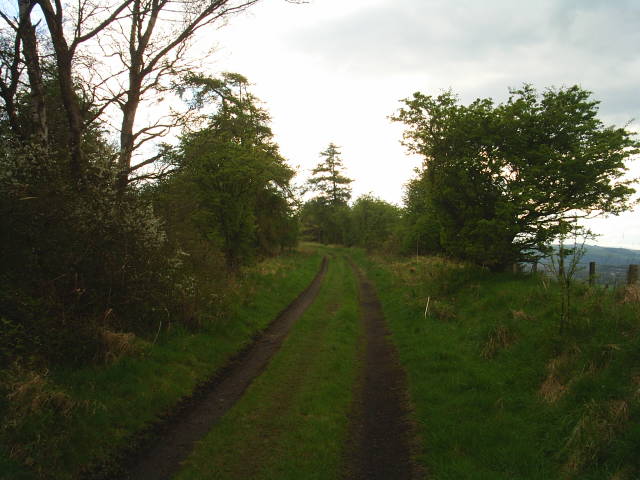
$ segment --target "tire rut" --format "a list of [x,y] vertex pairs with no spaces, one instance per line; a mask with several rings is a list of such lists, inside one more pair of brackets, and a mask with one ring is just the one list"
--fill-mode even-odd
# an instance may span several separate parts
[[198,400],[192,402],[177,416],[170,418],[169,425],[163,425],[159,430],[127,463],[126,471],[115,478],[142,480],[159,480],[168,479],[180,469],[181,464],[193,450],[194,446],[241,397],[246,389],[263,371],[286,337],[291,328],[304,312],[315,300],[327,270],[328,261],[325,256],[319,271],[311,283],[269,326],[251,345],[240,353],[198,393]]
[[343,478],[349,480],[386,480],[390,479],[399,480],[419,478],[423,477],[419,468],[412,460],[412,453],[415,440],[414,430],[409,418],[410,411],[405,372],[399,362],[397,352],[389,337],[389,332],[386,327],[382,309],[373,285],[356,265],[350,262],[351,266],[358,278],[358,284],[361,317],[365,331],[361,353],[362,371],[356,387],[351,415],[350,433],[343,472]]

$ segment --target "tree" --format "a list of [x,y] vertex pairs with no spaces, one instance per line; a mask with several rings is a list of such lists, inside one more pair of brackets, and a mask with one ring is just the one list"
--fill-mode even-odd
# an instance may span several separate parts
[[129,180],[131,173],[154,161],[154,157],[148,158],[132,166],[132,159],[134,151],[144,144],[166,133],[176,122],[175,116],[159,120],[152,124],[136,129],[136,117],[138,108],[146,95],[167,90],[166,80],[177,73],[189,71],[193,66],[184,61],[188,42],[199,30],[208,25],[218,22],[255,4],[259,0],[214,0],[195,2],[189,2],[170,0],[133,0],[129,8],[128,29],[124,34],[121,42],[110,43],[107,48],[118,58],[122,60],[123,68],[127,73],[127,88],[117,93],[116,102],[122,113],[120,131],[120,154],[118,159],[119,181],[119,188],[124,189]]
[[558,245],[550,255],[550,262],[547,267],[556,279],[561,300],[560,304],[560,317],[559,326],[560,334],[564,333],[565,329],[571,318],[571,303],[573,295],[573,285],[575,276],[579,269],[581,260],[586,252],[586,241],[595,239],[595,235],[589,230],[575,223],[571,225],[567,223],[565,226],[565,230],[558,235]]
[[302,233],[309,240],[326,244],[335,244],[350,245],[353,239],[351,218],[349,206],[345,204],[336,206],[331,206],[318,197],[306,201],[301,209],[300,215],[302,226]]
[[577,86],[537,92],[530,85],[511,91],[508,101],[497,105],[490,99],[478,99],[465,107],[450,91],[433,98],[416,92],[392,119],[406,124],[404,143],[411,152],[424,156],[420,177],[424,183],[424,196],[438,230],[440,244],[446,253],[499,269],[514,261],[524,261],[548,252],[553,239],[566,230],[566,224],[576,218],[587,218],[606,213],[616,214],[628,208],[634,191],[623,177],[626,170],[625,161],[638,152],[639,145],[632,133],[623,128],[607,127],[597,118],[597,101],[591,100],[591,93]]
[[[2,32],[0,62],[0,94],[4,103],[3,108],[8,119],[14,139],[18,139],[24,143],[33,140],[38,143],[46,144],[48,136],[46,117],[45,96],[42,81],[42,75],[35,27],[31,24],[29,2],[20,1],[18,7],[18,17],[13,20],[0,10],[0,14],[5,21],[6,25]],[[22,74],[26,67],[31,87],[30,103],[32,120],[35,130],[26,133],[19,125],[16,101],[17,97],[20,92],[20,83]]]
[[342,174],[343,165],[338,147],[331,142],[325,151],[319,154],[323,158],[312,171],[312,177],[307,181],[311,189],[317,193],[316,197],[307,202],[302,209],[302,218],[305,232],[311,239],[325,243],[336,243],[347,244],[351,236],[350,214],[347,201],[351,198],[351,190],[350,185],[353,181]]
[[[165,134],[179,123],[176,116],[163,117],[152,124],[140,125],[136,123],[137,112],[143,100],[169,90],[171,79],[192,67],[186,59],[189,42],[197,32],[207,25],[222,22],[232,14],[241,12],[260,0],[218,0],[196,1],[168,0],[114,0],[103,2],[92,0],[80,0],[73,7],[56,0],[17,0],[18,8],[14,18],[6,11],[0,11],[2,18],[14,33],[16,53],[21,52],[28,75],[33,107],[34,125],[39,127],[36,133],[42,142],[46,142],[49,124],[46,111],[40,64],[41,53],[32,19],[34,8],[39,7],[53,52],[54,64],[69,131],[69,159],[71,176],[76,181],[82,181],[88,160],[82,148],[82,138],[86,125],[94,121],[96,117],[84,118],[76,93],[79,78],[84,83],[85,93],[91,94],[96,115],[102,116],[115,105],[120,109],[120,145],[118,159],[118,187],[121,193],[131,179],[132,173],[156,161],[160,156],[152,156],[132,165],[133,153],[143,145]],[[12,104],[6,100],[12,95],[13,77],[2,90],[8,113]],[[5,63],[14,78],[18,71],[11,62]],[[85,67],[80,71],[75,71],[78,65]]]
[[[202,238],[223,252],[228,267],[232,270],[253,258],[256,253],[273,253],[282,247],[291,245],[296,240],[291,234],[296,225],[292,214],[289,183],[294,173],[280,154],[269,125],[269,114],[258,105],[258,100],[248,92],[248,81],[239,74],[225,74],[222,79],[191,77],[189,82],[197,101],[219,102],[218,107],[204,128],[183,135],[180,148],[173,160],[177,165],[177,169],[164,184],[162,188],[180,192],[179,202],[192,206],[186,214],[186,219],[195,226]],[[173,210],[173,205],[163,207],[164,212]]]
[[353,226],[353,243],[369,250],[380,249],[384,247],[391,239],[397,231],[400,221],[400,209],[394,205],[388,203],[369,194],[360,196],[355,202],[351,209],[351,215]]
[[[157,309],[176,321],[192,319],[186,304],[195,286],[177,242],[167,242],[166,227],[150,205],[148,193],[135,181],[167,177],[185,202],[179,206],[215,246],[216,262],[204,264],[221,278],[226,275],[222,245],[229,265],[236,265],[247,250],[252,257],[295,242],[288,183],[293,173],[280,156],[265,119],[269,117],[246,94],[246,81],[237,75],[220,82],[218,115],[196,124],[186,123],[186,118],[202,118],[202,112],[182,105],[174,116],[175,101],[161,102],[160,94],[177,95],[191,60],[187,53],[195,35],[206,26],[221,22],[259,0],[238,0],[17,0],[0,5],[0,253],[5,260],[0,269],[0,309],[3,321],[16,336],[0,335],[0,363],[17,353],[35,361],[92,361],[102,350],[102,329],[158,334]],[[154,145],[163,134],[176,127],[184,127],[181,148]],[[156,102],[155,117],[160,120],[147,123],[135,114],[151,100]],[[161,172],[147,172],[159,158],[172,160],[161,164]],[[219,296],[220,288],[207,290]],[[193,231],[175,234],[183,238]]]
[[[73,67],[77,51],[80,45],[104,31],[107,26],[121,18],[131,0],[125,0],[116,5],[109,5],[112,9],[98,6],[86,0],[78,2],[76,21],[72,31],[72,40],[68,39],[65,33],[66,20],[63,3],[57,0],[53,5],[50,0],[18,0],[19,12],[16,33],[22,40],[23,50],[29,78],[29,84],[33,99],[39,127],[38,131],[41,137],[46,138],[48,126],[44,104],[44,91],[42,87],[42,73],[39,66],[39,53],[35,30],[31,23],[31,18],[35,5],[39,6],[46,23],[55,60],[56,75],[68,125],[69,161],[71,177],[77,183],[83,183],[87,162],[82,147],[82,139],[86,125],[79,100],[76,95],[74,73]],[[3,18],[11,25],[11,20],[3,13]],[[96,21],[101,12],[105,18]],[[93,20],[85,22],[85,15]]]
[[354,181],[342,175],[343,165],[338,148],[335,144],[330,143],[326,150],[320,153],[320,156],[324,158],[312,171],[312,175],[308,182],[312,189],[319,193],[318,198],[325,203],[333,207],[342,205],[346,205],[351,196],[351,189],[349,185]]
[[403,201],[404,205],[402,220],[400,227],[402,233],[401,237],[402,241],[401,248],[404,253],[415,254],[435,254],[442,251],[440,240],[440,230],[429,194],[430,190],[428,180],[423,170],[416,170],[416,176],[406,184]]

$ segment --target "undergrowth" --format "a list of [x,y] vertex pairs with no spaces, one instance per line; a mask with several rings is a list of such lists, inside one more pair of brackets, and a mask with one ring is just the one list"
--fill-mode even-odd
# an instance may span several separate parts
[[181,398],[191,393],[197,385],[223,366],[227,360],[249,342],[259,332],[309,284],[320,266],[320,255],[310,249],[298,253],[267,260],[233,281],[226,293],[227,314],[214,316],[196,330],[180,324],[166,325],[166,317],[157,319],[165,323],[155,338],[144,340],[134,335],[103,331],[105,363],[81,367],[58,367],[47,370],[16,363],[0,373],[0,479],[74,478],[92,465],[117,461],[116,453],[136,439],[136,435],[169,410]]
[[426,443],[422,459],[434,479],[540,479],[544,478],[621,480],[640,478],[640,458],[637,454],[640,443],[640,298],[637,287],[615,290],[576,284],[567,328],[560,334],[560,293],[552,281],[534,276],[491,273],[482,269],[437,258],[369,260],[359,252],[354,253],[376,283],[386,317],[408,375],[417,417]]

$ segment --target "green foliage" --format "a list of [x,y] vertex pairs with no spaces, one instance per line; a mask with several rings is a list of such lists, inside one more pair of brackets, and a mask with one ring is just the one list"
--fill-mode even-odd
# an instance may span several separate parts
[[[202,130],[184,134],[180,150],[164,149],[166,164],[175,171],[160,184],[120,191],[114,164],[115,155],[100,127],[93,121],[84,129],[83,148],[86,163],[80,184],[70,170],[67,123],[61,119],[50,126],[48,144],[31,144],[7,127],[7,119],[1,119],[4,142],[0,159],[0,252],[5,259],[0,272],[0,311],[3,328],[0,337],[0,363],[5,364],[19,356],[38,362],[75,362],[80,364],[103,359],[104,344],[103,331],[132,332],[142,336],[155,334],[160,323],[180,322],[195,328],[214,318],[221,303],[219,294],[227,281],[228,271],[261,255],[273,254],[296,243],[297,222],[292,213],[289,183],[293,173],[279,154],[268,125],[268,115],[248,92],[246,80],[238,74],[227,74],[213,86],[205,77],[192,76],[185,84],[202,102],[211,101],[214,86],[220,87],[218,107]],[[22,92],[17,98],[18,119],[23,131],[31,130],[29,96]],[[63,110],[54,79],[46,79],[51,120]],[[94,107],[79,93],[83,114],[88,119],[95,117]]]
[[549,267],[557,282],[556,284],[561,293],[560,332],[563,333],[566,325],[570,320],[570,306],[572,299],[574,287],[574,282],[579,266],[581,260],[585,253],[585,244],[587,240],[595,237],[590,231],[583,228],[576,224],[565,224],[564,229],[559,235],[557,250],[554,248],[550,256],[551,261]]
[[[93,464],[104,464],[107,469],[119,466],[108,462],[117,462],[119,450],[129,447],[136,442],[141,431],[170,409],[182,398],[191,394],[199,383],[208,379],[261,331],[311,282],[321,263],[321,256],[315,252],[304,251],[269,259],[243,271],[243,275],[218,293],[225,296],[225,316],[205,325],[196,334],[178,324],[162,330],[156,342],[137,340],[137,353],[123,357],[107,364],[68,368],[55,365],[48,369],[26,368],[16,364],[5,370],[0,369],[0,452],[0,466],[8,465],[11,478],[21,478],[19,473],[25,470],[24,479],[43,478],[67,479],[80,477],[80,472]],[[103,478],[120,478],[117,473]],[[12,466],[11,459],[23,466]]]
[[304,236],[309,240],[326,244],[336,244],[349,245],[351,238],[351,223],[350,210],[348,205],[343,205],[333,206],[329,205],[319,198],[315,198],[308,201],[302,206],[300,214]]
[[350,211],[347,203],[351,196],[350,183],[353,181],[342,174],[343,165],[338,148],[335,144],[330,143],[326,150],[319,154],[323,158],[312,171],[312,175],[307,182],[312,191],[318,192],[316,196],[303,205],[301,215],[305,236],[310,240],[325,243],[348,245],[351,240],[351,228]]
[[37,364],[98,362],[104,346],[101,332],[105,329],[146,334],[157,327],[157,311],[177,313],[179,290],[174,284],[177,259],[167,248],[164,232],[150,205],[133,190],[121,196],[115,191],[114,150],[102,125],[96,120],[99,111],[79,82],[74,88],[84,126],[81,138],[84,162],[81,182],[72,172],[69,148],[69,125],[64,115],[64,109],[54,66],[44,62],[43,81],[48,122],[46,139],[36,139],[31,93],[27,87],[19,86],[14,99],[4,94],[5,114],[8,101],[14,100],[16,120],[13,124],[7,116],[0,117],[0,130],[3,142],[0,148],[0,254],[3,258],[0,274],[0,314],[4,328],[0,334],[0,366],[19,359]]
[[[197,233],[201,241],[209,244],[211,249],[219,249],[224,256],[228,267],[234,269],[242,263],[248,263],[258,254],[273,254],[285,247],[293,246],[296,241],[296,222],[293,216],[289,183],[294,173],[279,153],[268,124],[269,116],[258,104],[257,99],[247,92],[247,81],[239,75],[226,74],[223,81],[190,76],[190,81],[197,89],[194,95],[199,103],[215,87],[221,98],[217,111],[209,117],[207,125],[202,129],[185,134],[181,139],[180,149],[166,160],[177,164],[177,170],[156,188],[152,195],[165,218],[171,218],[170,228],[179,231],[186,229]],[[182,210],[180,218],[175,218],[174,207]]]
[[551,242],[575,216],[584,217],[601,213],[618,213],[629,207],[632,193],[631,182],[620,179],[626,170],[625,161],[639,151],[634,135],[623,128],[607,127],[597,118],[597,102],[590,99],[591,93],[576,86],[559,89],[549,89],[539,94],[529,84],[511,92],[507,103],[495,105],[491,99],[479,99],[465,107],[450,91],[433,98],[416,92],[393,119],[406,124],[405,143],[409,150],[424,157],[423,167],[418,173],[418,178],[409,184],[407,196],[410,219],[414,219],[413,236],[436,241],[434,233],[438,232],[437,242],[447,254],[499,269],[514,261],[528,259],[533,252],[546,253]]
[[313,191],[318,193],[317,198],[323,203],[335,207],[346,205],[351,196],[351,189],[349,185],[353,181],[342,174],[343,165],[340,152],[336,144],[330,143],[326,150],[319,154],[323,158],[312,171],[312,175],[308,182]]
[[[357,254],[358,262],[367,266],[369,277],[375,280],[385,314],[403,365],[407,370],[412,401],[425,443],[421,459],[433,478],[510,479],[570,478],[575,479],[636,478],[640,472],[636,451],[640,434],[640,398],[638,394],[638,331],[637,316],[640,306],[637,287],[616,293],[576,283],[571,316],[564,336],[558,335],[559,289],[535,276],[500,274],[435,258],[421,258],[417,261],[381,259],[372,262]],[[428,295],[455,312],[455,317],[424,313]],[[438,279],[444,275],[449,285],[440,289]]]
[[355,202],[351,208],[351,213],[353,237],[353,244],[371,250],[393,249],[397,240],[395,236],[400,222],[400,209],[394,205],[388,203],[369,194],[359,197]]
[[[294,173],[281,156],[268,124],[270,117],[248,90],[248,82],[242,75],[229,73],[215,79],[191,72],[175,90],[187,96],[189,111],[170,117],[178,123],[168,126],[164,120],[134,131],[135,112],[148,93],[169,91],[176,64],[155,63],[174,47],[182,53],[184,36],[143,69],[146,40],[138,42],[139,50],[131,53],[131,85],[109,99],[97,98],[112,87],[86,76],[74,76],[76,47],[66,50],[61,23],[50,31],[52,45],[40,45],[39,35],[32,50],[28,49],[26,33],[35,32],[25,17],[16,25],[5,15],[9,26],[0,33],[0,257],[0,414],[0,434],[21,464],[32,465],[39,476],[55,476],[71,456],[77,468],[87,447],[106,426],[96,422],[90,435],[77,424],[104,406],[77,402],[73,393],[59,388],[46,372],[66,367],[79,372],[153,350],[150,345],[173,329],[191,332],[221,328],[237,341],[227,344],[227,353],[236,349],[257,330],[256,324],[241,318],[239,326],[220,320],[241,272],[240,266],[297,245],[297,226],[289,184]],[[132,153],[185,121],[187,117],[203,128],[184,132],[179,149],[160,145],[158,155],[131,163]],[[193,377],[188,358],[173,377],[173,392],[159,399],[158,409],[170,405]],[[124,114],[119,150],[105,128],[105,111],[118,105]],[[115,390],[126,373],[122,371],[103,382],[102,393]],[[138,10],[133,22],[150,20],[148,33],[153,34],[156,16]],[[186,36],[219,8],[214,5],[184,31]],[[102,35],[110,19],[92,33],[101,36],[108,51],[113,38]],[[79,5],[79,29],[94,14]],[[197,345],[201,352],[210,350],[218,334]],[[14,463],[0,454],[0,475]],[[124,428],[129,433],[144,422],[142,415]],[[205,118],[194,113],[213,106],[214,113]],[[32,4],[23,4],[20,12],[30,16]],[[94,387],[93,378],[85,378],[89,392]],[[82,430],[70,447],[64,442]],[[49,16],[48,26],[63,18]],[[142,184],[161,177],[161,183]],[[129,384],[120,393],[136,389]],[[211,366],[202,360],[202,371]],[[97,440],[98,450],[107,448]]]
[[406,184],[404,199],[404,211],[401,226],[403,235],[400,250],[406,254],[435,254],[442,251],[442,247],[440,243],[440,230],[432,204],[429,200],[429,183],[425,175],[418,175]]
[[0,159],[0,255],[5,259],[0,274],[0,309],[5,323],[12,327],[1,338],[2,364],[20,355],[34,355],[43,360],[83,362],[92,360],[99,349],[98,330],[103,327],[142,332],[148,329],[157,308],[172,308],[171,284],[173,268],[165,250],[165,237],[158,221],[147,204],[133,193],[119,203],[112,185],[113,171],[99,157],[95,158],[86,174],[89,181],[81,191],[69,184],[66,164],[59,157],[35,147],[6,150]]

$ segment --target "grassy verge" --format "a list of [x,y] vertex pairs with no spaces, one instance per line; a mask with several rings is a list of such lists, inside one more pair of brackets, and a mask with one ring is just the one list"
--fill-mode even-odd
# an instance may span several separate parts
[[334,479],[338,477],[347,431],[347,416],[352,396],[352,386],[356,376],[358,341],[360,334],[355,278],[343,258],[334,258],[329,265],[329,270],[318,298],[296,325],[264,373],[254,381],[243,397],[198,446],[177,478],[181,480],[194,479]]
[[[230,314],[205,327],[196,333],[174,328],[160,336],[155,344],[125,336],[119,338],[127,354],[105,366],[90,366],[78,369],[60,369],[38,373],[17,368],[2,373],[3,384],[0,388],[0,414],[3,420],[0,430],[0,478],[22,479],[37,478],[71,479],[92,462],[102,462],[128,443],[134,435],[172,407],[179,399],[191,393],[197,384],[219,369],[233,354],[241,349],[307,286],[320,267],[320,254],[308,251],[268,260],[246,274],[236,287],[236,294]],[[13,458],[21,459],[20,466]]]
[[637,289],[616,292],[579,286],[574,293],[570,323],[563,335],[559,335],[560,297],[553,284],[535,277],[493,274],[471,267],[435,259],[370,261],[357,252],[355,256],[375,283],[402,362],[408,373],[411,393],[425,444],[422,459],[433,479],[533,479],[554,478],[622,480],[640,478],[640,377],[639,298]]

